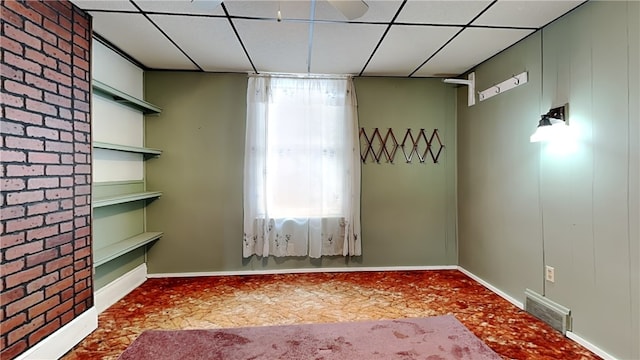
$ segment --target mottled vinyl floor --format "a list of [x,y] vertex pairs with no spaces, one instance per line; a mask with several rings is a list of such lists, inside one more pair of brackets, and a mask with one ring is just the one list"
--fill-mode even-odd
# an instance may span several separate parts
[[121,300],[99,315],[99,327],[65,356],[63,360],[84,359],[116,359],[145,329],[202,329],[272,325],[408,318],[452,314],[491,348],[506,359],[600,359],[596,355],[500,297],[457,270],[439,270],[435,271],[404,271],[294,274],[150,279]]

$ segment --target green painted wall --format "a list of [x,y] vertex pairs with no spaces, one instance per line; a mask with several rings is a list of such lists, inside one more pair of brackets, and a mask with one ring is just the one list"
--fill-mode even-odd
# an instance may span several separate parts
[[455,89],[432,79],[357,78],[355,82],[359,105],[360,125],[368,130],[378,127],[385,130],[390,127],[401,134],[407,129],[438,128],[446,147],[438,164],[406,164],[400,151],[396,156],[395,164],[365,164],[362,168],[362,210],[363,256],[355,258],[327,257],[316,260],[293,258],[243,259],[241,253],[242,229],[242,192],[246,85],[246,75],[174,72],[147,72],[145,76],[146,99],[164,109],[160,115],[146,118],[146,145],[164,150],[162,156],[146,161],[147,189],[164,191],[163,196],[147,206],[147,228],[164,232],[165,236],[148,249],[149,273],[176,273],[316,267],[454,265],[457,261],[455,220]]
[[[482,90],[524,70],[529,72],[530,80],[528,84],[469,108],[458,104],[458,173],[460,265],[517,299],[524,300],[524,289],[530,288],[571,309],[573,318],[573,333],[619,359],[640,359],[638,296],[639,202],[639,178],[638,57],[640,7],[636,1],[615,2],[589,2],[510,49],[477,68],[478,88]],[[532,144],[527,140],[541,114],[563,103],[569,103],[569,122],[576,139],[558,144]],[[544,281],[544,265],[555,267],[555,283]],[[464,99],[467,94],[458,93],[459,99]]]

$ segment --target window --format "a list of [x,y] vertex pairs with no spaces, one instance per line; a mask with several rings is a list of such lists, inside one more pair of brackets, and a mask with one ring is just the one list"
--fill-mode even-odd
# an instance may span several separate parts
[[317,256],[357,253],[348,249],[359,235],[359,199],[360,163],[357,136],[358,132],[355,97],[350,79],[271,77],[256,76],[249,79],[247,102],[247,125],[244,192],[245,218],[244,255],[276,256],[301,255]]

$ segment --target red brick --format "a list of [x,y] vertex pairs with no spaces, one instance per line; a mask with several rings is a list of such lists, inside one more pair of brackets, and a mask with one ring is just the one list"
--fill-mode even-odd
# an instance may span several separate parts
[[57,107],[48,103],[41,101],[29,99],[26,99],[26,106],[27,110],[29,110],[54,116],[57,116],[58,112],[57,111]]
[[[0,65],[0,72],[4,78],[8,79],[9,80],[13,80],[19,83],[21,83],[24,79],[24,71],[21,70],[13,67],[3,62]],[[4,39],[3,37],[3,41],[4,43]]]
[[[7,134],[16,135],[24,135],[24,128],[25,126],[21,123],[7,121],[4,119],[0,123],[0,132],[4,135],[9,135]],[[6,94],[2,95],[5,96]]]
[[12,343],[19,340],[23,338],[37,329],[41,327],[44,323],[44,315],[36,318],[16,329],[8,333],[8,342]]
[[4,53],[4,58],[7,64],[12,65],[22,70],[36,74],[42,74],[42,66],[39,64],[27,58],[7,52]]
[[8,178],[4,178],[0,180],[0,189],[2,192],[13,191],[17,191],[25,189],[26,187],[24,179],[11,178],[7,179]]
[[52,141],[46,141],[45,144],[45,151],[59,152],[72,153],[74,152],[73,147],[73,143],[66,142]]
[[76,120],[78,120],[74,123],[79,124],[78,121],[80,121],[86,122],[88,118],[88,116],[87,112],[79,111],[76,109],[74,109],[73,114],[73,119]]
[[43,141],[36,139],[25,138],[19,137],[7,136],[5,139],[5,145],[7,148],[22,149],[39,150],[43,150]]
[[35,86],[37,88],[53,92],[58,92],[58,87],[56,83],[47,80],[47,79],[27,73],[25,76],[25,83]]
[[25,216],[25,207],[23,206],[6,206],[1,208],[0,209],[0,218],[3,220],[8,220],[23,217]]
[[[50,176],[61,175],[72,175],[73,173],[73,166],[69,165],[47,165],[45,170],[45,174]],[[71,183],[67,183],[66,186],[71,186],[73,185],[73,179],[71,179]],[[65,185],[60,184],[62,185],[60,186],[65,186]]]
[[76,259],[90,257],[91,255],[91,247],[86,247],[75,251],[74,255]]
[[[0,263],[0,267],[1,271],[0,272],[4,276],[15,273],[19,271],[24,269],[25,265],[24,259],[20,259],[10,262],[6,262]],[[7,300],[6,297],[11,297],[16,291],[10,291],[8,292],[2,292],[0,295],[0,303],[6,304],[14,300]]]
[[8,94],[3,94],[2,97],[2,104],[12,107],[16,108],[20,108],[24,107],[24,99],[21,97],[15,96]]
[[29,335],[28,338],[29,343],[34,344],[53,333],[61,327],[60,319],[56,319],[50,320],[46,319],[47,323],[43,326],[39,328]]
[[43,72],[44,76],[51,80],[64,85],[67,86],[72,86],[71,77],[63,74],[57,71],[51,69],[45,68]]
[[23,232],[16,234],[3,234],[0,238],[0,248],[4,249],[15,245],[21,244],[25,242],[25,234],[26,233]]
[[29,152],[28,155],[29,163],[34,164],[60,164],[60,155],[55,153],[41,152]]
[[[91,174],[91,165],[76,165],[75,168],[75,173],[80,174]],[[84,193],[80,193],[78,194],[82,194]]]
[[30,86],[25,85],[11,80],[7,80],[4,82],[5,86],[5,90],[10,93],[21,95],[25,95],[31,98],[36,99],[42,99],[43,93],[42,91]]
[[73,129],[73,123],[70,121],[68,121],[56,118],[50,117],[46,117],[45,120],[45,125],[48,127],[63,130],[72,131]]
[[[60,200],[61,208],[66,210],[69,209],[73,209],[74,207],[74,200],[70,199]],[[75,200],[75,197],[74,198]]]
[[76,217],[74,220],[74,224],[76,228],[80,228],[85,226],[87,225],[87,221],[85,217]]
[[73,278],[71,277],[66,277],[49,286],[45,289],[45,296],[49,296],[54,294],[58,294],[68,289],[73,287]]
[[54,236],[45,239],[45,248],[48,248],[46,249],[57,247],[66,244],[70,244],[73,242],[73,238],[71,233],[61,233],[61,234]]
[[36,191],[26,191],[15,193],[10,193],[6,195],[8,205],[21,204],[42,201],[44,198],[44,194],[42,190],[38,190]]
[[[26,269],[17,273],[6,276],[5,279],[7,287],[10,288],[18,285],[25,284],[43,275],[43,271],[42,266],[38,266],[38,267]],[[38,293],[34,293],[33,296],[26,297],[16,302],[12,309],[13,311],[9,311],[9,307],[7,307],[7,315],[10,316],[26,308],[27,307],[23,307],[25,304],[34,299],[42,300],[43,296],[42,292]]]
[[6,23],[3,25],[4,31],[5,36],[19,42],[20,43],[25,44],[33,48],[38,50],[42,49],[42,44],[41,40],[17,28]]
[[[4,359],[5,357],[8,359],[12,359],[16,357],[20,354],[27,350],[28,346],[26,340],[23,339],[15,343],[10,344],[7,348],[3,348],[0,353],[0,357]],[[9,1],[11,0],[6,0]]]
[[[55,259],[58,255],[58,249],[51,249],[47,250],[44,250],[32,255],[27,256],[27,266],[32,267],[35,265],[39,265],[51,260]],[[27,287],[27,291],[31,293],[32,292],[41,288],[42,286],[47,285],[58,279],[58,273],[53,273],[44,276],[34,281],[36,284],[30,283]],[[37,288],[33,288],[33,286],[38,286]],[[45,284],[39,286],[38,284]]]
[[53,69],[57,68],[58,62],[55,58],[51,57],[44,53],[39,50],[34,50],[30,48],[25,49],[24,57],[37,63]]
[[91,207],[87,205],[88,206],[76,206],[75,211],[75,215],[77,216],[81,216],[85,215],[87,216],[91,214]]
[[40,315],[60,304],[59,296],[53,296],[29,308],[28,311],[29,319]]
[[70,187],[74,185],[73,177],[69,176],[63,176],[65,177],[60,177],[60,186],[63,187]]
[[28,127],[27,128],[27,134],[29,137],[38,138],[45,138],[54,140],[58,140],[59,138],[59,131],[54,129],[47,128],[35,126],[30,126]]
[[53,226],[41,227],[35,229],[27,231],[26,237],[27,241],[31,241],[39,239],[43,239],[52,236],[54,236],[59,233],[58,225],[51,225]]
[[69,210],[70,211],[65,211],[61,212],[51,213],[45,216],[45,223],[48,224],[54,224],[66,221],[69,221],[73,219],[73,211]]
[[6,232],[8,233],[20,231],[33,228],[38,227],[43,225],[43,216],[34,216],[32,217],[10,220],[6,222]]
[[31,178],[27,180],[28,189],[32,190],[46,188],[55,188],[59,187],[59,178],[55,177],[37,177],[35,178]]
[[50,104],[56,105],[64,107],[71,107],[71,99],[54,94],[45,92],[44,97],[45,101],[49,103]]
[[[4,304],[8,304],[21,298],[25,296],[25,289],[22,287],[18,287],[1,293],[0,296],[0,303],[4,305]],[[3,329],[5,324],[3,321]]]
[[44,17],[56,22],[58,21],[58,13],[53,9],[46,5],[45,6],[45,2],[33,1],[28,1],[29,7],[33,9],[44,16]]
[[[87,177],[86,175],[77,175],[74,177],[74,181],[76,185],[81,185],[88,184]],[[76,157],[76,162],[84,163],[84,161],[79,161],[78,158],[78,154],[76,154],[75,159]],[[85,157],[87,156],[83,155],[81,156],[85,156]]]
[[0,150],[0,159],[1,157],[3,163],[16,162],[23,162],[26,160],[26,156],[24,152],[18,151],[4,150]]
[[58,94],[62,96],[70,98],[75,97],[73,96],[72,95],[72,89],[69,87],[64,86],[62,85],[58,85]]
[[[73,136],[71,132],[61,131],[60,134],[60,140],[63,141],[68,142],[72,142],[73,140]],[[71,163],[73,162],[68,162]]]
[[59,209],[59,204],[56,200],[56,202],[46,202],[38,203],[33,205],[29,205],[27,208],[27,214],[31,216],[32,215],[34,215],[48,213],[56,211]]
[[48,274],[49,273],[67,266],[71,265],[73,262],[73,257],[71,256],[65,256],[56,259],[45,264],[45,270]]
[[37,125],[41,125],[43,121],[42,115],[34,113],[12,108],[7,107],[5,110],[5,115],[7,119],[12,120],[18,121],[24,123],[28,123]]
[[20,15],[25,17],[38,24],[42,24],[42,16],[33,10],[26,7],[23,3],[12,0],[2,2],[6,7],[13,10]]
[[[67,266],[65,267],[64,267],[59,270],[61,279],[62,278],[69,278],[71,283],[73,283],[73,279],[72,278],[74,271],[73,266]],[[59,292],[59,290],[52,290],[52,292]]]
[[64,301],[63,299],[64,302],[47,312],[46,315],[47,320],[49,321],[57,317],[58,317],[72,309],[73,309],[73,300]]
[[[73,221],[69,221],[69,222],[59,224],[60,228],[60,232],[68,232],[73,230]],[[67,254],[63,254],[61,255],[65,255]]]
[[2,44],[1,43],[2,49],[15,53],[16,55],[23,56],[23,53],[24,49],[21,43],[7,37],[3,37]]
[[[3,8],[2,11],[2,18],[4,22],[7,22],[13,25],[17,28],[22,28],[24,23],[24,21],[22,17],[13,11],[12,11],[7,8]],[[5,38],[3,38],[3,43],[5,40]]]
[[54,189],[46,190],[45,194],[45,198],[48,200],[53,200],[60,199],[69,198],[73,197],[73,189],[69,188],[66,188],[62,189]]
[[66,75],[71,76],[72,74],[71,66],[62,62],[58,62],[57,70],[61,73]]
[[72,46],[70,42],[63,39],[58,39],[58,48],[62,51],[70,54],[72,50]]
[[[73,118],[71,111],[68,109],[61,108],[60,110],[59,108],[59,117],[63,119],[72,120]],[[63,86],[59,86],[60,89],[64,88]]]
[[76,110],[87,112],[87,113],[91,111],[90,105],[89,102],[77,100],[77,98],[75,102],[74,101],[74,106]]
[[87,134],[79,132],[74,132],[75,136],[74,140],[81,143],[86,143],[84,144],[77,144],[76,147],[76,151],[78,151],[87,153],[90,151],[86,151],[87,144]]
[[49,55],[50,56],[60,61],[60,62],[70,64],[71,62],[71,55],[67,52],[62,51],[61,49],[55,46],[53,46],[47,43],[43,43],[43,51]]
[[[3,334],[5,334],[19,326],[23,325],[27,320],[26,315],[25,313],[21,313],[9,318],[5,321],[2,322],[2,329]],[[3,304],[5,304],[4,301]]]

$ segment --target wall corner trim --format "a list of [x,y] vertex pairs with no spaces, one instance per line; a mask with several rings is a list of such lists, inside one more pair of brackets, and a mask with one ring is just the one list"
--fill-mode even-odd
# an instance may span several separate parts
[[597,355],[601,357],[605,360],[618,360],[616,358],[600,348],[571,331],[566,331],[566,337],[572,340],[586,348]]
[[16,358],[16,360],[56,359],[60,358],[98,327],[98,313],[95,307],[92,307],[44,339]]
[[524,304],[520,301],[501,290],[479,277],[467,270],[460,266],[458,266],[458,270],[471,278],[498,295],[511,303],[520,309],[524,310]]
[[94,296],[95,304],[98,314],[102,312],[122,298],[146,281],[147,277],[147,268],[146,264],[141,264],[132,270],[126,273],[117,279],[96,291]]

